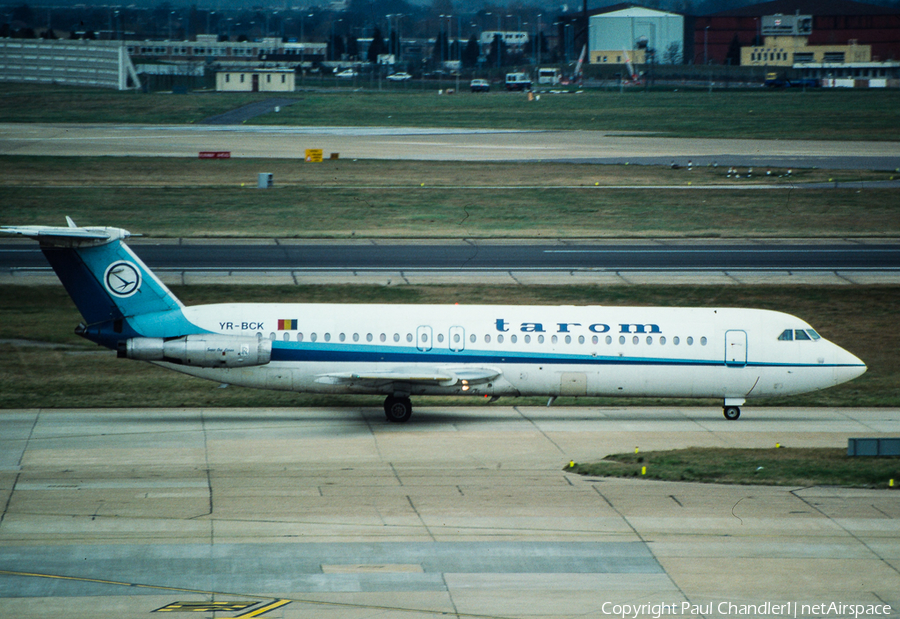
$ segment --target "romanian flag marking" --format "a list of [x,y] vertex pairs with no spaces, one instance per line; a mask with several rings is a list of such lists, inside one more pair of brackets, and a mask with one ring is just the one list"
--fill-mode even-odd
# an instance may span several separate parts
[[298,330],[298,319],[278,319],[278,330]]

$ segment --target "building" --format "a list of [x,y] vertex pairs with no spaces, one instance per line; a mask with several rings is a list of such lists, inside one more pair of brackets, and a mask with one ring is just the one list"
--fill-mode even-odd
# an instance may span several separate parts
[[196,41],[128,41],[127,50],[132,57],[144,61],[205,62],[228,65],[259,66],[261,62],[285,66],[310,66],[325,59],[327,43],[285,43],[278,37],[265,38],[260,41],[249,41],[243,42],[221,41],[214,35],[197,35]]
[[140,81],[123,42],[117,41],[21,39],[0,39],[0,81],[62,84],[110,88],[121,90],[140,88]]
[[789,67],[796,64],[809,63],[868,63],[872,61],[871,45],[859,45],[854,39],[847,45],[809,45],[808,37],[776,36],[767,36],[761,45],[742,47],[740,65],[745,66],[758,66]]
[[249,68],[245,69],[226,69],[216,73],[216,90],[224,92],[293,92],[295,88],[295,73],[293,69],[278,69]]
[[589,17],[589,63],[594,64],[620,64],[625,62],[626,52],[633,63],[680,64],[685,60],[685,19],[683,15],[634,6],[625,6],[624,8],[610,7],[611,10],[594,14]]
[[[821,53],[843,53],[849,63],[851,53],[865,53],[862,46],[868,46],[871,61],[900,59],[900,10],[848,0],[776,0],[696,18],[693,40],[693,63],[698,64],[710,63],[736,65],[741,63],[742,47],[757,48],[749,54],[766,54],[764,61],[770,62],[768,54],[813,53],[815,58],[816,50],[795,48],[831,47]],[[804,37],[803,45],[782,46],[780,40],[768,46],[765,39],[769,37]],[[793,58],[788,58],[787,66],[793,65]]]

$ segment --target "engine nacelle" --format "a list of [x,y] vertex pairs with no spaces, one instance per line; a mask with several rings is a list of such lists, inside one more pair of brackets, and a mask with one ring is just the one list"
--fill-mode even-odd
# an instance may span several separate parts
[[229,368],[265,365],[271,361],[272,345],[271,340],[252,337],[241,337],[206,334],[196,334],[173,339],[151,338],[133,338],[119,344],[118,357],[147,361],[163,361],[196,367],[218,367]]

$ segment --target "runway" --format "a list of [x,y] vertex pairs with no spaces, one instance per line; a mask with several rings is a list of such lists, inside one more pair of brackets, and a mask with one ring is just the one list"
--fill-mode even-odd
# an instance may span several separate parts
[[598,131],[528,131],[401,128],[304,127],[231,125],[227,126],[87,125],[1,123],[0,128],[0,154],[55,156],[136,156],[197,157],[200,151],[228,151],[232,157],[305,158],[305,149],[321,148],[326,158],[333,152],[342,158],[449,161],[555,161],[666,164],[673,160],[684,165],[689,159],[699,165],[714,161],[720,166],[739,165],[895,170],[900,167],[900,142],[666,138],[657,135]]
[[890,617],[900,608],[900,506],[896,491],[724,486],[585,478],[564,472],[566,462],[596,460],[607,453],[693,446],[845,446],[848,437],[899,435],[900,409],[796,409],[747,407],[739,422],[725,421],[719,408],[531,408],[509,405],[437,408],[422,400],[412,421],[402,426],[385,423],[380,407],[299,409],[23,410],[0,413],[0,615],[12,617],[122,618],[164,611],[207,609],[201,616],[304,618],[313,617],[618,617],[625,604],[644,609],[633,616],[653,617],[652,605],[666,605],[677,616],[738,617],[741,605],[797,603],[798,616],[853,616],[802,611],[819,603],[891,605]]

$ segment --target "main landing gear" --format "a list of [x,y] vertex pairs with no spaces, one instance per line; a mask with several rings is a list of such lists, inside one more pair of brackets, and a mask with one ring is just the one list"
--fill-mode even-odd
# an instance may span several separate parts
[[724,417],[728,420],[737,420],[740,416],[740,406],[745,403],[745,399],[741,398],[725,398],[723,408]]
[[723,410],[725,418],[729,420],[737,420],[740,416],[740,408],[736,406],[726,406]]
[[387,420],[396,423],[404,423],[408,421],[412,414],[412,407],[410,399],[404,396],[392,396],[386,398],[384,404],[384,408]]

